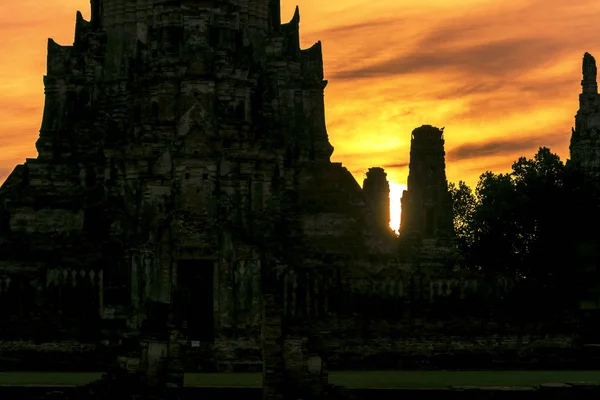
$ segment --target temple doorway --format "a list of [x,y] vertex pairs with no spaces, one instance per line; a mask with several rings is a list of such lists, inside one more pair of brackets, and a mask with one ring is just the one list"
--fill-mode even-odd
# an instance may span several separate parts
[[190,341],[196,341],[206,343],[214,343],[214,289],[213,285],[214,273],[214,260],[183,260],[178,262],[177,266],[178,296],[179,309],[181,318]]

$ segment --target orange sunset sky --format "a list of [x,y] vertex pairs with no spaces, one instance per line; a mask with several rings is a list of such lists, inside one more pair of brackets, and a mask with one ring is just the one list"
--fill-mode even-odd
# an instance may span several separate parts
[[[532,156],[539,146],[548,146],[564,159],[568,156],[568,144],[580,90],[582,56],[585,50],[600,56],[600,2],[592,0],[459,0],[377,0],[283,0],[282,21],[288,22],[297,3],[301,8],[301,45],[308,47],[318,40],[323,42],[326,78],[329,82],[325,95],[329,136],[336,150],[331,160],[343,162],[361,184],[366,170],[373,166],[385,167],[391,184],[392,227],[399,223],[399,199],[407,179],[410,131],[424,123],[445,128],[448,181],[464,180],[473,186],[483,171],[505,172],[519,155]],[[47,38],[51,37],[61,44],[72,44],[76,9],[89,19],[89,0],[1,0],[0,8],[0,183],[16,164],[37,155],[34,145],[40,125],[44,98],[42,80],[45,68]]]

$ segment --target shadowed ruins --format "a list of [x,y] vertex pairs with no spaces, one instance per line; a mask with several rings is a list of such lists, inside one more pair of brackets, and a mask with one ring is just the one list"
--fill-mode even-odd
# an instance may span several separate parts
[[[517,283],[504,279],[489,278],[461,269],[454,236],[452,200],[445,177],[444,131],[426,124],[412,131],[408,189],[402,196],[402,225],[399,238],[389,228],[389,186],[383,168],[370,168],[362,189],[342,163],[332,163],[324,113],[324,80],[321,42],[303,50],[299,44],[299,10],[288,23],[281,23],[279,0],[192,1],[92,0],[91,22],[77,12],[74,45],[62,46],[49,39],[43,120],[37,144],[38,157],[17,166],[0,189],[0,354],[2,369],[56,369],[105,370],[118,358],[128,369],[146,368],[149,380],[168,370],[174,385],[181,385],[181,371],[264,371],[265,390],[285,382],[326,382],[327,368],[402,368],[451,367],[462,359],[466,367],[506,362],[518,365],[524,348],[529,358],[538,348],[563,350],[576,347],[573,328],[546,328],[534,317],[505,325],[479,306],[489,298],[501,297]],[[571,146],[573,159],[595,174],[600,170],[600,143],[594,138],[600,126],[595,61],[586,53],[581,101]]]

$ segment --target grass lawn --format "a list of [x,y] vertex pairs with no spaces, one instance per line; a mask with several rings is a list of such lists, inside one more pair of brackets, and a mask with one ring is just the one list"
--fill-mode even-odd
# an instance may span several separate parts
[[[329,378],[330,383],[346,387],[363,388],[435,388],[453,386],[532,386],[544,383],[591,382],[600,384],[600,371],[331,371]],[[100,378],[101,373],[5,372],[4,372],[0,376],[0,385],[82,385]],[[185,386],[233,386],[261,387],[261,373],[229,373],[207,374],[185,374]]]

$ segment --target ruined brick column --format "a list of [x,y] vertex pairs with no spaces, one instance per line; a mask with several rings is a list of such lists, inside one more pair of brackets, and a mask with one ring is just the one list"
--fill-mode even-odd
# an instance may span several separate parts
[[[598,209],[593,212],[592,204],[600,204],[600,96],[597,83],[597,68],[595,58],[590,54],[586,52],[583,57],[581,86],[583,91],[579,94],[579,108],[575,116],[575,125],[572,129],[570,144],[570,159],[568,163],[576,169],[581,175],[582,180],[576,184],[587,193],[584,198],[577,200],[583,203],[589,203],[582,208],[588,209],[585,223],[589,224],[589,229],[582,227],[580,232],[571,233],[580,236],[579,252],[576,263],[585,271],[581,279],[588,283],[597,281],[595,271],[599,270],[599,259],[600,249],[598,245],[598,234],[586,232],[595,232],[598,221]],[[580,304],[592,308],[600,300],[599,289],[594,285],[584,284],[585,289],[580,291]]]
[[177,389],[183,387],[184,379],[184,368],[183,361],[182,346],[186,344],[187,338],[176,325],[171,324],[169,330],[169,336],[168,351],[166,385],[167,389]]
[[[298,308],[298,303],[289,301],[290,297],[298,299],[309,298],[310,288],[315,284],[311,281],[315,276],[299,269],[294,271],[290,271],[290,275],[294,276],[295,284],[287,285],[287,297],[283,303],[288,305],[284,311],[283,338],[284,358],[286,395],[291,398],[314,399],[322,398],[328,385],[328,375],[323,358],[323,346],[319,331],[316,326],[316,317],[311,310],[310,301]],[[294,304],[289,310],[290,304]]]
[[387,175],[383,168],[377,167],[369,168],[363,183],[363,190],[366,195],[369,204],[375,216],[375,220],[374,223],[382,229],[389,229],[390,219],[390,200],[389,196],[390,190]]
[[449,191],[445,171],[445,156],[443,130],[429,125],[424,125],[412,131],[411,142],[410,161],[407,188],[403,193],[402,202],[401,235],[408,235],[418,233],[421,238],[448,237],[453,237],[452,199]]
[[282,327],[282,315],[281,302],[279,296],[275,293],[268,293],[263,293],[263,318],[262,322],[261,335],[263,366],[263,400],[281,400],[284,398],[283,393],[283,374],[284,366],[283,362]]
[[318,399],[323,396],[328,385],[328,373],[320,353],[317,343],[319,339],[309,324],[292,327],[289,333],[284,333],[284,355],[286,392],[290,398]]
[[449,191],[445,171],[445,157],[443,128],[439,129],[430,125],[424,125],[412,131],[408,183],[401,200],[402,210],[400,232],[401,250],[410,252],[414,260],[422,267],[436,267],[453,265],[458,257],[454,239],[452,196]]
[[581,82],[582,91],[579,97],[580,106],[575,117],[575,126],[572,130],[570,146],[570,160],[580,168],[587,178],[597,180],[600,178],[600,95],[598,94],[596,61],[591,54],[585,53],[583,58],[582,69],[583,78]]
[[[327,371],[321,356],[321,344],[317,333],[307,315],[303,313],[292,317],[286,314],[284,304],[284,281],[283,277],[287,272],[287,266],[269,264],[262,261],[262,296],[263,314],[261,334],[262,344],[263,372],[263,400],[304,399],[316,399],[321,398],[328,384]],[[298,286],[302,288],[297,294],[299,297],[308,286],[304,283]]]
[[141,350],[140,371],[142,375],[142,381],[145,387],[151,390],[161,390],[166,388],[166,383],[169,349],[169,330],[168,323],[169,305],[164,303],[152,302],[149,307],[147,319],[143,323],[141,346]]
[[263,400],[284,400],[284,395],[283,374],[284,369],[283,346],[283,306],[281,286],[278,277],[276,261],[268,255],[262,255],[260,264],[261,270],[262,321],[261,322],[261,344],[263,368]]
[[184,371],[182,361],[181,346],[185,341],[185,337],[176,325],[169,304],[158,302],[151,302],[147,312],[147,318],[143,321],[139,343],[139,358],[131,357],[119,357],[115,368],[105,375],[103,379],[108,385],[108,393],[123,395],[127,394],[136,398],[161,399],[176,398],[178,389],[183,387]]

